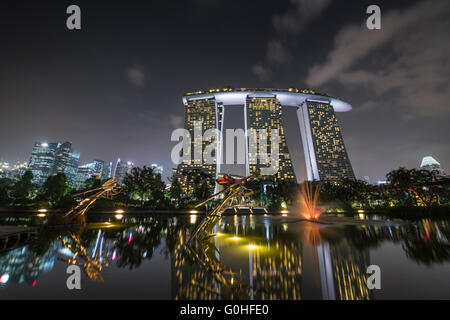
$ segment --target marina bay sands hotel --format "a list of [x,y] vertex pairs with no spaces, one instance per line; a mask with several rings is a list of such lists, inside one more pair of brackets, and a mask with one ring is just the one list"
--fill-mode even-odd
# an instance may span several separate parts
[[[194,126],[197,121],[202,121],[202,130],[215,129],[223,133],[227,110],[227,106],[242,106],[244,113],[245,133],[250,129],[265,129],[269,132],[273,129],[279,129],[279,169],[275,176],[275,180],[296,180],[290,155],[286,141],[285,130],[282,120],[282,107],[295,108],[297,114],[306,166],[307,179],[311,181],[337,181],[343,178],[354,179],[354,173],[344,143],[335,112],[346,112],[351,110],[352,106],[348,103],[338,99],[306,89],[291,88],[287,89],[260,89],[232,88],[226,88],[186,93],[183,97],[183,103],[185,107],[185,128],[194,136]],[[202,170],[217,178],[221,173],[222,162],[220,157],[223,144],[219,141],[215,164],[183,163],[178,166],[178,173],[189,171],[193,169]],[[265,166],[248,160],[257,155],[249,154],[248,137],[246,137],[246,149],[247,155],[245,167],[246,175],[250,175],[258,169]]]

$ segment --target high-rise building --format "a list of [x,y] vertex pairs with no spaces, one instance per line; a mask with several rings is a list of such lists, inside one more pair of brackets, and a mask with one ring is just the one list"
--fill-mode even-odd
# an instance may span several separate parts
[[[259,130],[267,130],[267,144],[269,149],[268,153],[271,153],[273,148],[272,143],[272,130],[278,130],[279,140],[279,157],[278,170],[275,176],[275,180],[291,181],[295,181],[296,179],[289,153],[283,126],[282,121],[282,106],[274,94],[270,93],[248,95],[246,100],[247,110],[247,124],[249,128]],[[248,168],[250,169],[245,173],[248,175],[268,165],[260,162],[256,153],[249,151],[248,156],[250,162]]]
[[427,156],[422,159],[422,160],[420,168],[427,171],[436,173],[437,177],[445,177],[446,173],[444,169],[442,168],[440,163],[435,160],[432,156]]
[[120,183],[122,183],[124,178],[126,175],[131,173],[131,169],[134,167],[134,163],[130,161],[125,162],[118,158],[115,169],[114,177],[119,177],[121,178],[117,181]]
[[90,163],[78,167],[76,178],[74,181],[74,186],[77,190],[78,189],[84,188],[85,181],[95,176],[95,163]]
[[72,183],[75,181],[78,169],[78,165],[80,160],[80,153],[76,150],[72,148],[72,142],[58,143],[54,143],[36,142],[33,148],[28,167],[34,175],[33,182],[39,184],[43,184],[50,175],[60,173],[64,173]]
[[99,160],[97,159],[95,160],[94,161],[94,175],[98,177],[98,178],[102,178],[103,168],[104,170],[105,162],[103,160]]
[[112,178],[112,162],[109,162],[105,163],[103,168],[102,175],[102,179],[108,179]]
[[33,174],[33,182],[39,184],[43,184],[52,173],[55,165],[55,160],[56,152],[58,148],[59,143],[54,143],[36,142],[33,148],[29,163],[29,168]]
[[206,164],[200,159],[194,159],[195,150],[199,149],[203,152],[205,149],[207,142],[195,139],[195,132],[201,132],[202,137],[206,130],[218,128],[221,117],[221,106],[218,106],[214,97],[215,96],[208,96],[198,99],[194,99],[186,100],[185,107],[185,129],[189,131],[191,137],[194,138],[191,147],[190,154],[193,159],[190,163],[183,163],[178,166],[178,175],[183,192],[190,193],[195,186],[194,181],[187,179],[186,172],[195,170],[199,170],[213,177],[216,175],[216,164],[217,160],[212,164]]
[[67,177],[73,183],[75,180],[77,175],[78,167],[80,159],[80,153],[72,147],[72,142],[65,142],[58,145],[55,156],[55,164],[53,170],[54,174],[60,173],[64,173]]
[[152,163],[154,164],[151,164],[151,168],[153,169],[153,172],[161,175],[163,174],[163,166],[156,164]]
[[[271,130],[278,129],[279,145],[278,171],[273,175],[277,181],[295,180],[295,175],[290,154],[286,143],[285,130],[282,120],[282,108],[296,108],[305,157],[307,180],[337,181],[343,178],[355,179],[354,174],[344,143],[341,131],[334,112],[346,112],[352,109],[351,105],[338,99],[306,89],[300,90],[296,88],[284,89],[266,89],[222,88],[184,94],[183,101],[185,108],[185,127],[193,139],[195,130],[199,131],[201,122],[201,133],[204,134],[209,129],[217,129],[217,149],[214,162],[209,164],[197,159],[182,163],[178,167],[177,175],[184,192],[190,192],[193,187],[192,182],[187,181],[183,173],[192,170],[200,170],[216,178],[222,173],[223,141],[224,122],[227,106],[242,106],[244,113],[246,140],[245,146],[246,160],[246,175],[252,174],[256,170],[267,166],[257,155],[249,140],[253,129],[257,130],[266,129],[268,134],[267,145],[269,158],[273,149],[271,145]],[[190,151],[191,159],[196,149],[203,152],[209,142],[194,140]]]
[[302,117],[301,122],[301,132],[304,138],[304,152],[309,155],[306,159],[307,170],[311,172],[313,180],[337,181],[343,178],[355,179],[352,167],[346,151],[340,128],[332,105],[328,102],[307,99],[302,105],[299,110]]

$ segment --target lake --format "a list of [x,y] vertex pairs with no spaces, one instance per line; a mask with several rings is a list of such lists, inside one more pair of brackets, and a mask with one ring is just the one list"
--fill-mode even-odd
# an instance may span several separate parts
[[[89,216],[87,225],[62,228],[45,226],[46,217],[11,214],[0,216],[0,225],[19,226],[38,226],[35,236],[0,252],[0,299],[75,299],[263,299],[448,299],[450,295],[450,223],[446,221],[423,220],[416,223],[374,223],[354,217],[356,223],[335,223],[321,224],[304,221],[290,215],[286,217],[268,215],[224,216],[215,227],[215,235],[203,243],[186,244],[194,228],[202,218],[196,215],[132,216],[116,217],[108,215]],[[81,290],[69,290],[66,283],[69,276],[67,269],[70,264],[77,264],[81,270]],[[371,265],[379,265],[381,290],[369,290],[367,286],[367,268]]]

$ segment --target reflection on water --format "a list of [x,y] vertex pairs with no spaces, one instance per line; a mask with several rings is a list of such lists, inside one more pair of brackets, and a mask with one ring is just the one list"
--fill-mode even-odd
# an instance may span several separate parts
[[[85,272],[85,280],[104,284],[92,288],[96,297],[109,294],[102,286],[108,286],[108,281],[121,284],[114,289],[125,296],[137,287],[127,284],[127,279],[135,275],[144,278],[142,285],[147,281],[161,281],[171,296],[158,296],[162,288],[148,288],[159,298],[189,299],[373,299],[375,294],[366,287],[367,266],[381,262],[371,260],[371,253],[387,243],[397,247],[411,266],[425,266],[424,278],[428,275],[428,268],[437,264],[445,264],[447,268],[450,260],[450,224],[445,221],[424,220],[414,224],[381,227],[376,225],[339,226],[323,225],[280,217],[260,216],[238,216],[222,218],[215,227],[216,236],[201,244],[185,245],[195,227],[191,217],[174,217],[123,218],[119,221],[113,218],[95,218],[84,227],[63,230],[41,227],[37,239],[19,248],[0,254],[0,298],[7,298],[9,291],[38,286],[41,277],[55,279],[51,282],[46,280],[44,290],[48,293],[56,292],[55,283],[60,287],[65,285],[67,276],[60,268],[69,264],[78,264]],[[21,219],[21,225],[26,224],[26,219]]]

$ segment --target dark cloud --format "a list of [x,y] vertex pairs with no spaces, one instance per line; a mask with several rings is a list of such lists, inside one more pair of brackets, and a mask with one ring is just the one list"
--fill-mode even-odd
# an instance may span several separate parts
[[422,156],[432,155],[446,165],[450,165],[450,151],[447,144],[442,142],[442,137],[450,135],[450,127],[447,123],[450,119],[450,54],[450,2],[443,0],[435,0],[431,6],[429,1],[422,1],[402,11],[393,10],[382,13],[382,30],[376,31],[367,30],[365,23],[358,25],[354,24],[343,27],[334,37],[334,44],[325,61],[310,68],[307,80],[309,86],[336,93],[353,103],[355,110],[342,116],[348,137],[346,142],[353,155],[360,173],[365,172],[382,178],[379,172],[388,171],[398,166],[418,167]]
[[288,9],[284,14],[273,16],[273,26],[275,30],[275,34],[273,38],[268,41],[265,62],[254,66],[252,70],[255,75],[262,81],[268,81],[274,67],[279,67],[283,65],[288,65],[292,60],[291,46],[292,42],[296,43],[297,39],[293,39],[301,34],[312,20],[318,17],[327,7],[331,2],[331,0],[290,0],[290,4]]
[[134,67],[130,67],[125,70],[125,74],[127,78],[134,86],[141,87],[145,86],[146,77],[142,67],[138,66],[132,66]]
[[278,15],[273,18],[273,24],[278,35],[292,35],[296,36],[300,34],[312,20],[316,18],[331,2],[331,0],[291,0],[291,6],[290,10],[281,15]]
[[280,64],[285,64],[289,63],[292,59],[292,56],[288,49],[286,48],[284,44],[277,40],[270,40],[268,43],[267,56],[267,60],[269,63]]
[[270,79],[271,75],[271,73],[270,69],[269,69],[264,66],[260,64],[259,64],[252,66],[252,71],[258,78],[261,82],[266,82]]

